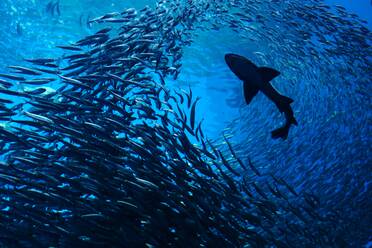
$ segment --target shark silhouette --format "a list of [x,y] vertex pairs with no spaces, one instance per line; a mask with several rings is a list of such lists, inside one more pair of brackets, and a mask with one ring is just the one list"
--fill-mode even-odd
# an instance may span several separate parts
[[280,74],[277,70],[266,67],[258,67],[245,57],[235,54],[225,54],[225,60],[228,66],[237,77],[244,82],[243,89],[244,87],[244,95],[246,103],[249,104],[255,95],[260,91],[267,96],[270,100],[274,102],[280,112],[285,113],[286,122],[283,126],[271,132],[273,138],[279,138],[286,139],[288,135],[289,129],[292,124],[296,125],[298,124],[294,116],[293,110],[290,105],[293,101],[291,98],[281,95],[269,82]]

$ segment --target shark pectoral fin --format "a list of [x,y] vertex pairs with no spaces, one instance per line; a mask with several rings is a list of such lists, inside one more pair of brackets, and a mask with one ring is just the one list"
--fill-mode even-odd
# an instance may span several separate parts
[[272,68],[266,67],[259,67],[257,70],[261,77],[263,81],[264,82],[268,82],[270,81],[279,75],[280,75],[280,72]]
[[255,95],[258,93],[259,89],[259,88],[245,81],[243,85],[244,89],[244,95],[246,103],[249,104]]

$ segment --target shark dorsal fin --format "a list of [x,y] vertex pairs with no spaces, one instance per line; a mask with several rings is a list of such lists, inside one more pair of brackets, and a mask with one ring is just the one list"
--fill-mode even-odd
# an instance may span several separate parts
[[270,81],[279,75],[280,75],[280,72],[274,69],[267,67],[259,67],[257,70],[261,77],[264,82],[268,82]]

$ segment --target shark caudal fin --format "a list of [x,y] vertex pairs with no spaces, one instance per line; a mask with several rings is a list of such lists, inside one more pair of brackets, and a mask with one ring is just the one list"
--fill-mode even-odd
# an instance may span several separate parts
[[246,103],[247,104],[249,104],[255,95],[258,93],[259,89],[259,88],[251,84],[250,84],[246,81],[244,81],[243,85],[244,91],[244,95]]
[[276,139],[281,138],[285,140],[286,139],[287,139],[289,131],[290,126],[288,125],[284,125],[284,126],[274,130],[271,132],[272,138]]
[[269,82],[273,79],[279,75],[280,75],[280,72],[272,68],[266,67],[259,67],[257,70],[260,75],[263,82]]

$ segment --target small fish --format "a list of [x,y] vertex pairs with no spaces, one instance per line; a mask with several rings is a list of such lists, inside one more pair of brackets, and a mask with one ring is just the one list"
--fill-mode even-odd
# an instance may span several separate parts
[[11,88],[13,85],[13,83],[0,79],[0,86],[3,86],[5,88]]
[[45,122],[49,124],[54,124],[54,122],[50,119],[46,117],[39,115],[35,114],[25,111],[23,111],[27,116],[32,118],[33,119],[43,122]]
[[74,46],[66,46],[58,45],[60,46],[55,46],[57,47],[65,50],[76,51],[82,51],[82,49],[78,47]]
[[22,26],[18,21],[17,24],[16,31],[18,36],[22,36],[23,34],[23,30]]
[[44,93],[48,90],[45,88],[37,88],[35,89],[28,90],[24,90],[25,93],[33,95],[39,95]]
[[21,77],[9,74],[0,74],[0,77],[6,78],[8,79],[21,81],[26,79],[23,77]]
[[187,97],[187,101],[188,99],[187,104],[188,108],[190,108],[193,96],[192,91],[190,85],[189,88],[189,92],[187,93],[185,93]]
[[237,156],[232,146],[225,135],[224,134],[224,138],[226,143],[227,144],[230,151],[232,155],[238,162],[241,167],[245,170],[247,170],[247,168],[243,163]]
[[196,98],[196,99],[193,104],[191,108],[190,117],[190,125],[192,130],[194,130],[195,124],[195,118],[196,108],[196,104],[200,98]]
[[55,4],[54,5],[54,9],[55,9],[58,16],[62,15],[61,14],[60,7],[60,2],[61,1],[57,0]]
[[252,163],[249,157],[248,159],[249,164],[248,162],[249,167],[253,170],[252,171],[258,176],[262,176],[261,175],[260,173],[257,169]]
[[53,81],[55,81],[55,79],[53,78],[40,78],[42,79],[38,79],[28,80],[20,81],[21,84],[38,85],[42,85],[47,84]]
[[15,70],[17,71],[14,73],[18,73],[22,74],[38,76],[38,75],[42,75],[42,74],[32,69],[24,67],[18,66],[9,66],[7,67]]
[[41,65],[49,63],[51,63],[55,62],[55,59],[47,58],[37,58],[35,59],[24,59],[25,61],[40,65],[41,63]]
[[204,134],[202,130],[202,127],[201,126],[204,119],[202,119],[199,123],[196,129],[195,134],[197,134],[195,135],[200,134],[201,138],[204,139],[205,138]]
[[225,158],[221,152],[222,151],[218,151],[219,155],[219,157],[220,157],[222,161],[224,166],[232,173],[236,176],[240,176],[240,174],[234,170],[227,160]]
[[67,77],[60,75],[58,75],[63,81],[73,85],[76,86],[81,87],[86,89],[90,89],[92,88],[88,85],[76,79],[70,78],[71,77]]

